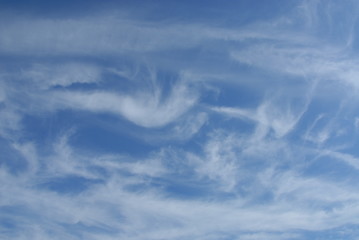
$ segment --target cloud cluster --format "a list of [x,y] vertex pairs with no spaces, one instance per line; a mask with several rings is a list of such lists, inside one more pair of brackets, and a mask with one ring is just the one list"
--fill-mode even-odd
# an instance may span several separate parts
[[[0,239],[121,239],[130,240],[153,239],[326,239],[329,235],[338,238],[352,238],[358,234],[359,193],[354,186],[359,178],[357,92],[356,21],[354,3],[348,0],[337,10],[335,1],[304,1],[299,4],[291,2],[285,12],[264,19],[253,16],[245,23],[230,25],[227,20],[215,26],[204,20],[189,22],[178,19],[167,21],[142,18],[108,10],[106,16],[82,16],[77,18],[20,16],[15,12],[5,14],[0,22],[0,47],[2,68],[0,78]],[[343,10],[349,14],[341,20]]]

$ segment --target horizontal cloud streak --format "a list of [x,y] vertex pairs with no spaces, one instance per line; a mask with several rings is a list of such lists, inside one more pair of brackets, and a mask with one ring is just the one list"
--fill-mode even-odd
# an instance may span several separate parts
[[[238,7],[238,16],[229,16],[229,5],[208,2],[206,6],[198,4],[158,2],[149,8],[138,9],[137,3],[115,3],[113,8],[78,16],[63,13],[67,8],[38,15],[30,11],[25,14],[9,10],[0,20],[0,149],[0,239],[123,239],[127,240],[194,239],[351,239],[358,234],[359,193],[354,186],[359,179],[357,69],[356,4],[349,2],[320,1],[276,2],[266,6],[255,1],[242,1],[233,5]],[[224,17],[217,22],[210,18],[216,14]],[[131,4],[136,4],[136,11],[131,10]],[[159,15],[159,9],[169,9]]]
[[96,92],[92,93],[74,92],[69,92],[57,93],[55,98],[60,107],[72,108],[89,111],[98,112],[106,112],[116,114],[122,116],[138,125],[145,127],[159,127],[167,124],[173,121],[179,117],[184,113],[196,102],[197,96],[189,91],[185,85],[178,85],[173,87],[171,95],[161,103],[160,96],[149,93],[139,93],[133,96],[125,96],[108,92]]

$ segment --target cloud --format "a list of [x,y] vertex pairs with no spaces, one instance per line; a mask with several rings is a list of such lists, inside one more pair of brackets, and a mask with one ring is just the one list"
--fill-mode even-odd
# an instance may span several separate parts
[[320,156],[321,155],[332,157],[336,159],[340,160],[344,162],[357,170],[359,170],[359,158],[356,157],[350,154],[338,152],[339,151],[325,150],[325,149],[319,152]]
[[1,108],[0,106],[0,112],[2,116],[1,118],[0,125],[0,134],[2,137],[9,138],[13,138],[15,134],[14,135],[14,131],[16,131],[20,129],[21,123],[20,125],[21,119],[21,115],[17,112],[10,108],[6,107]]
[[202,127],[207,123],[208,119],[208,115],[204,112],[201,112],[196,115],[190,116],[184,120],[184,122],[177,124],[173,129],[171,133],[171,135],[177,136],[179,139],[186,140],[190,138],[198,132],[200,131],[201,127]]
[[240,141],[233,136],[216,136],[215,132],[210,141],[207,142],[203,150],[204,154],[202,157],[196,157],[192,160],[197,163],[196,171],[199,176],[202,177],[208,178],[216,183],[218,183],[219,189],[229,192],[233,191],[237,184],[240,178],[238,175],[239,174],[240,160],[241,162],[240,155],[238,154],[240,143]]
[[256,132],[254,136],[255,139],[259,139],[265,137],[270,129],[274,131],[274,135],[278,138],[283,137],[292,131],[295,127],[298,122],[306,111],[311,100],[311,96],[306,97],[303,99],[289,102],[293,100],[280,96],[278,97],[272,97],[272,99],[265,100],[264,102],[255,109],[245,109],[230,107],[212,107],[211,109],[214,111],[228,116],[245,120],[254,121],[257,125]]
[[140,22],[133,21],[119,17],[104,17],[99,17],[76,19],[60,19],[56,20],[46,19],[22,19],[20,18],[16,20],[3,18],[3,23],[0,27],[1,36],[0,41],[1,45],[0,52],[9,53],[59,55],[65,54],[96,55],[100,54],[113,55],[129,52],[146,52],[160,49],[181,48],[200,43],[199,38],[195,34],[191,34],[193,27],[180,25],[170,26],[165,25],[161,26]]
[[[36,156],[48,166],[40,172],[33,171],[28,175],[21,177],[10,175],[2,170],[1,175],[2,182],[1,191],[8,193],[1,201],[2,206],[20,206],[25,210],[20,213],[12,213],[5,215],[12,221],[17,221],[17,229],[21,229],[29,236],[48,237],[49,232],[56,233],[56,238],[66,237],[77,239],[80,234],[91,239],[144,239],[177,238],[186,239],[217,238],[226,233],[249,239],[259,239],[259,236],[277,236],[285,239],[285,236],[301,236],[297,228],[309,231],[323,230],[355,222],[353,217],[359,209],[355,204],[359,196],[350,189],[343,185],[313,178],[308,178],[291,171],[285,172],[276,170],[262,179],[265,188],[274,193],[274,200],[263,203],[253,201],[251,194],[220,200],[215,198],[211,200],[199,198],[191,199],[180,199],[167,195],[165,189],[157,187],[159,183],[169,181],[173,169],[169,169],[162,164],[168,160],[168,155],[157,155],[163,158],[142,159],[134,161],[118,156],[95,156],[88,154],[82,155],[68,145],[68,138],[72,135],[66,134],[58,139],[58,143],[54,147],[53,156]],[[212,140],[203,146],[203,158],[197,168],[197,181],[202,182],[204,176],[215,181],[206,186],[214,192],[233,192],[238,183],[238,179],[243,179],[242,174],[248,171],[241,158],[247,156],[241,149],[246,143],[235,135],[222,134],[212,134]],[[79,176],[102,179],[102,184],[91,184],[83,191],[77,194],[61,194],[40,186],[54,176],[53,171],[57,171],[57,176],[72,174]],[[29,144],[16,149],[25,153],[29,152]],[[71,232],[63,233],[63,224],[71,228]],[[247,189],[251,192],[257,192],[259,187],[251,188],[250,184]],[[41,223],[41,232],[32,222]],[[147,187],[140,190],[132,188],[139,185]],[[313,201],[321,201],[321,205],[313,205]],[[261,158],[268,157],[268,154],[260,153]],[[96,165],[102,171],[92,171]],[[21,233],[17,233],[13,236],[21,238]],[[193,164],[192,159],[186,163]],[[190,176],[181,175],[186,179]]]
[[346,49],[341,46],[324,45],[319,41],[314,40],[310,43],[302,43],[299,47],[291,42],[283,45],[279,43],[270,44],[254,44],[244,50],[240,51],[233,50],[231,53],[232,58],[240,63],[266,70],[272,72],[287,74],[300,77],[305,81],[309,81],[318,82],[318,79],[323,84],[329,85],[331,81],[337,83],[340,89],[344,87],[357,89],[358,85],[355,79],[358,74],[356,67],[358,59],[350,55]]
[[257,39],[266,40],[288,40],[293,41],[306,39],[301,35],[293,36],[292,32],[286,32],[279,27],[288,25],[290,21],[280,18],[271,22],[256,22],[245,25],[239,30],[233,27],[215,26],[201,22],[185,23],[181,21],[163,22],[156,21],[150,22],[132,18],[121,13],[116,11],[103,15],[89,17],[61,19],[21,17],[7,14],[2,17],[0,47],[1,52],[10,54],[14,53],[24,55],[33,54],[37,55],[60,56],[78,55],[85,56],[94,56],[99,55],[116,56],[120,54],[137,53],[145,53],[177,49],[185,49],[198,47],[211,41],[217,43],[232,41],[240,43],[249,40]]
[[15,130],[16,130],[20,128],[20,124],[21,116],[13,107],[11,103],[10,104],[8,98],[9,93],[7,93],[9,90],[3,79],[0,79],[0,111],[1,115],[0,128],[0,136],[3,137],[8,138],[12,138]]
[[1,85],[0,92],[0,103],[4,102],[6,98],[6,93],[4,87],[5,87],[3,83],[1,81],[0,84],[1,84],[0,87]]
[[102,113],[100,112],[107,113],[106,112],[119,115],[132,122],[140,126],[147,127],[161,127],[175,120],[191,108],[197,100],[197,96],[184,84],[180,83],[172,87],[170,95],[165,100],[161,101],[161,96],[156,93],[146,92],[139,92],[133,95],[123,95],[110,92],[94,92],[90,93],[82,92],[57,92],[55,98],[60,107],[70,108],[95,112]]
[[[126,92],[119,88],[109,89],[100,85],[100,83],[108,82],[106,78],[112,71],[97,65],[76,62],[54,64],[35,64],[31,67],[23,70],[19,76],[10,71],[6,73],[6,79],[15,81],[2,81],[7,94],[1,94],[4,103],[0,110],[3,112],[3,132],[7,129],[20,130],[22,114],[50,114],[63,109],[73,109],[98,113],[108,113],[120,116],[139,126],[150,128],[162,127],[177,120],[188,111],[197,103],[199,96],[198,86],[194,84],[189,84],[189,80],[178,79],[169,84],[165,83],[167,80],[150,69],[130,70],[135,72],[116,80],[119,86],[123,81],[133,90]],[[194,134],[205,122],[205,112],[190,120],[182,121],[181,125],[175,126],[173,132],[176,136],[183,135],[179,138],[187,138]],[[84,84],[96,84],[88,86],[89,90],[78,90]]]
[[[0,131],[2,144],[0,162],[0,239],[122,239],[129,240],[154,239],[306,239],[311,234],[328,234],[339,229],[358,225],[359,195],[353,184],[357,179],[358,162],[357,151],[357,76],[355,50],[355,17],[343,17],[350,26],[342,31],[336,23],[341,15],[334,11],[336,4],[332,1],[305,1],[292,6],[281,16],[258,18],[251,14],[246,21],[235,26],[227,24],[230,18],[214,26],[205,21],[194,23],[177,20],[163,21],[110,12],[102,15],[72,18],[21,17],[15,13],[4,15],[0,24],[0,52],[9,60],[0,74]],[[7,166],[18,162],[24,165],[13,171]],[[340,38],[330,38],[340,32],[348,34]],[[105,149],[101,153],[88,145]]]
[[88,64],[73,62],[75,63],[53,64],[36,64],[32,67],[21,72],[21,77],[25,79],[31,79],[33,84],[38,84],[41,88],[46,89],[50,87],[54,87],[58,86],[67,87],[75,83],[95,83],[101,79],[101,71],[97,66]]

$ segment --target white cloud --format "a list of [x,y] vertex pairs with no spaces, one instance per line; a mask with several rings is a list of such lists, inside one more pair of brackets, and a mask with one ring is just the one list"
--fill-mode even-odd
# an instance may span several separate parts
[[0,104],[5,101],[6,97],[5,87],[3,83],[0,81]]
[[323,113],[322,115],[321,113],[313,122],[308,128],[303,137],[305,140],[321,144],[325,142],[330,136],[330,131],[327,129],[322,129],[315,131],[314,131],[316,127],[323,125],[321,124],[320,124],[324,117]]
[[283,240],[292,239],[300,239],[300,235],[299,234],[291,233],[288,234],[284,233],[268,233],[264,232],[266,233],[249,233],[241,235],[238,239],[247,240],[264,240],[262,239],[270,240],[285,239]]
[[359,158],[356,157],[350,154],[344,153],[343,153],[336,151],[325,149],[322,150],[318,153],[322,156],[328,156],[342,161],[356,169],[359,170]]
[[[3,132],[7,129],[20,130],[20,122],[24,113],[36,114],[43,113],[51,114],[60,109],[74,109],[102,113],[109,113],[118,115],[142,127],[161,127],[175,121],[192,108],[198,102],[198,86],[188,84],[188,80],[184,81],[180,80],[166,87],[157,77],[155,72],[151,70],[144,76],[140,73],[133,74],[132,79],[125,79],[135,89],[131,92],[123,93],[122,89],[117,91],[113,90],[97,88],[91,91],[77,91],[66,88],[75,83],[95,83],[105,80],[101,74],[104,70],[98,66],[73,62],[58,65],[44,64],[35,65],[31,68],[22,71],[20,78],[16,75],[14,83],[7,81],[3,83],[8,94],[1,94],[4,103],[0,108],[3,120],[0,126]],[[177,127],[174,131],[178,132],[180,127],[182,137],[193,135],[205,122],[204,112],[192,120],[188,119],[187,124]],[[66,87],[61,89],[52,88],[59,86]],[[11,79],[12,74],[8,74],[7,78]]]
[[196,171],[199,176],[206,177],[218,184],[219,188],[225,191],[229,192],[233,191],[237,184],[240,179],[239,172],[240,174],[240,154],[237,153],[240,149],[240,141],[234,136],[222,136],[214,134],[210,140],[206,144],[203,150],[204,152],[203,157],[194,157],[193,161],[197,164]]
[[197,102],[197,95],[182,83],[172,86],[170,95],[165,100],[161,100],[162,96],[156,93],[160,90],[156,88],[155,92],[139,92],[133,95],[124,95],[108,92],[94,92],[90,93],[73,91],[69,92],[56,92],[55,98],[59,107],[72,108],[82,110],[97,112],[106,112],[122,116],[128,120],[140,126],[147,127],[161,127],[175,120],[191,108]]
[[[301,238],[301,231],[321,231],[335,228],[348,224],[357,224],[359,192],[345,181],[336,181],[329,177],[330,172],[309,176],[303,172],[319,157],[335,158],[354,168],[359,169],[358,157],[337,150],[339,143],[327,149],[322,146],[340,133],[333,128],[344,129],[344,117],[358,128],[358,121],[350,109],[332,104],[336,116],[321,115],[312,121],[305,118],[309,114],[314,114],[318,95],[326,95],[324,103],[329,105],[346,95],[354,94],[357,86],[357,58],[346,53],[346,47],[334,45],[329,41],[323,44],[310,31],[322,22],[315,16],[320,0],[312,4],[306,0],[299,15],[306,19],[307,26],[296,33],[290,30],[296,20],[288,16],[266,23],[254,23],[240,30],[192,24],[145,23],[140,21],[102,17],[52,20],[47,19],[19,19],[0,23],[0,52],[8,54],[51,55],[66,59],[60,64],[35,64],[16,75],[17,82],[12,83],[10,73],[0,85],[0,133],[29,164],[28,171],[15,176],[0,166],[0,206],[22,210],[4,214],[8,220],[16,223],[15,238],[52,239],[126,239],[130,240],[151,239],[218,239],[233,236],[243,239],[278,239]],[[211,86],[190,85],[193,75],[189,74],[173,84],[157,78],[155,71],[144,72],[118,67],[111,67],[66,60],[72,56],[89,56],[110,55],[118,60],[118,55],[131,52],[129,61],[141,65],[145,53],[161,50],[175,50],[204,45],[198,57],[211,46],[216,53],[208,54],[219,62],[216,54],[231,58],[247,66],[264,69],[275,79],[264,79],[259,87],[253,78],[247,79],[229,67],[228,75],[235,76],[237,87],[246,80],[247,90],[256,89],[264,97],[262,102],[253,107],[242,108],[246,100],[227,103],[217,96],[210,110],[234,118],[255,123],[254,128],[249,133],[220,120],[213,125],[210,112],[201,105],[200,91]],[[159,135],[158,139],[173,139],[182,141],[165,141],[151,145],[155,150],[138,158],[128,155],[100,154],[92,150],[77,149],[71,145],[71,131],[40,146],[20,129],[24,114],[45,118],[60,108],[118,115],[139,126],[159,129],[140,129]],[[132,86],[131,91],[102,88],[99,84],[95,90],[69,90],[74,83],[101,83],[106,81],[103,72],[115,74]],[[66,192],[73,182],[56,191],[46,186],[55,178],[74,176],[91,182],[74,194]],[[201,82],[220,81],[226,78],[227,74],[212,74],[204,59],[205,67],[197,72]],[[187,72],[167,58],[169,68],[176,74]],[[339,92],[334,96],[320,88],[330,85]],[[190,139],[205,126],[211,133]],[[190,56],[188,66],[202,61]],[[12,131],[16,132],[24,138],[10,138]],[[196,194],[181,195],[183,188]],[[322,121],[327,116],[331,119],[322,127]],[[305,142],[295,139],[298,135],[309,141]],[[0,233],[0,237],[7,238],[6,233]],[[221,107],[236,104],[240,107]],[[353,110],[358,105],[353,101]]]
[[193,33],[193,26],[186,26],[178,25],[170,26],[164,25],[160,26],[118,18],[104,16],[100,17],[77,19],[61,19],[57,20],[41,19],[18,19],[15,21],[12,19],[3,19],[3,24],[0,25],[0,30],[1,34],[0,41],[0,51],[8,53],[35,54],[57,55],[68,54],[94,55],[99,54],[114,55],[131,51],[151,51],[161,49],[167,49],[175,47],[182,48],[191,45],[198,44],[201,38]]
[[33,67],[26,70],[23,70],[21,74],[22,78],[29,79],[34,84],[38,84],[41,88],[45,89],[49,87],[58,86],[63,86],[65,87],[75,83],[94,83],[100,80],[100,70],[97,66],[88,64],[79,63],[75,63],[55,64],[35,64]]
[[115,171],[126,171],[130,173],[135,174],[142,177],[159,177],[167,173],[168,169],[163,165],[162,161],[159,157],[155,157],[144,160],[140,160],[132,159],[130,162],[127,157],[121,156],[108,156],[104,157],[99,157],[94,163],[94,165]]
[[9,101],[8,97],[9,93],[6,93],[11,90],[9,89],[8,89],[6,83],[5,85],[5,81],[1,81],[4,79],[0,79],[0,132],[0,136],[5,138],[9,138],[10,139],[15,137],[14,132],[19,129],[20,129],[20,125],[21,115],[14,107],[12,103]]
[[[27,215],[10,215],[29,236],[48,237],[48,231],[56,233],[55,239],[66,237],[77,239],[74,234],[64,234],[61,224],[82,224],[93,229],[105,229],[102,231],[73,230],[76,232],[81,231],[89,239],[147,239],[175,238],[188,239],[218,238],[224,232],[248,239],[259,239],[264,236],[281,238],[299,236],[297,229],[315,231],[337,227],[347,223],[356,223],[355,217],[359,210],[355,204],[359,196],[353,189],[341,184],[318,179],[303,177],[292,171],[284,172],[276,170],[262,179],[266,189],[274,192],[274,201],[270,200],[264,204],[252,202],[251,195],[238,196],[227,200],[179,199],[169,196],[159,187],[151,185],[151,181],[157,182],[170,176],[161,161],[168,161],[167,156],[145,160],[129,161],[117,156],[101,156],[81,155],[68,145],[68,134],[58,140],[53,156],[42,160],[49,166],[54,166],[41,173],[33,173],[22,177],[12,176],[2,170],[0,175],[2,180],[1,191],[8,193],[0,201],[3,206],[21,205],[32,218],[36,217],[36,223],[41,225],[42,232],[32,225]],[[211,139],[203,148],[203,159],[196,159],[203,165],[198,168],[197,177],[205,176],[215,181],[208,186],[214,191],[233,191],[241,174],[249,169],[242,169],[241,148],[247,144],[236,135],[214,134]],[[80,176],[95,176],[90,165],[100,167],[107,172],[107,176],[96,175],[105,182],[98,185],[92,185],[80,194],[70,195],[54,193],[45,188],[33,188],[40,182],[45,181],[44,176],[56,169],[58,175],[71,173]],[[128,187],[134,184],[147,185],[146,190],[132,191]],[[82,171],[68,171],[74,167],[60,167],[61,163],[73,165]],[[29,152],[29,145],[25,145],[17,149],[24,153]],[[322,209],[331,204],[336,204],[334,208]],[[121,170],[135,175],[122,175]],[[249,191],[254,192],[259,189],[248,187]],[[321,205],[314,205],[315,201],[322,201]],[[260,157],[269,157],[261,152]],[[146,183],[143,177],[150,178]],[[112,233],[106,233],[106,229]]]
[[306,36],[283,31],[280,27],[288,25],[289,19],[280,18],[269,23],[257,22],[243,26],[240,30],[232,28],[218,27],[211,26],[204,23],[173,23],[160,22],[152,23],[135,20],[114,12],[105,16],[100,16],[72,19],[59,19],[55,20],[40,18],[35,19],[23,17],[15,20],[11,16],[3,17],[0,27],[0,51],[6,53],[46,55],[54,56],[59,55],[81,55],[90,56],[102,54],[107,55],[115,55],[132,52],[148,52],[161,50],[180,49],[199,46],[206,41],[230,41],[241,42],[254,39],[269,40],[281,40],[300,41],[307,40]]
[[339,81],[339,85],[353,87],[357,88],[358,86],[356,79],[359,73],[356,69],[356,66],[358,62],[357,58],[349,56],[346,51],[339,47],[327,46],[321,46],[318,43],[307,46],[305,45],[301,47],[291,46],[290,42],[288,47],[275,44],[271,45],[254,45],[242,51],[236,51],[232,52],[232,57],[239,62],[279,73],[290,74],[301,77],[306,80],[308,79],[315,81],[319,79],[326,81],[330,80]]
[[20,114],[10,107],[0,107],[1,120],[0,123],[0,136],[4,137],[9,139],[16,138],[17,134],[17,131],[21,129],[21,123],[20,125],[21,119],[21,114]]
[[197,114],[192,116],[187,117],[183,122],[176,125],[173,129],[171,133],[171,135],[176,136],[180,139],[185,140],[190,138],[198,132],[201,128],[208,120],[208,116],[205,112],[201,112]]
[[273,130],[276,137],[279,138],[283,137],[292,131],[295,127],[298,122],[306,111],[311,100],[311,96],[308,96],[307,99],[301,100],[302,102],[297,107],[299,101],[294,104],[289,102],[289,100],[280,96],[280,97],[270,99],[266,100],[260,105],[255,109],[245,109],[229,107],[212,107],[211,109],[216,112],[220,113],[236,118],[253,121],[257,123],[257,127],[254,135],[254,139],[260,139],[264,137],[268,134],[269,129]]
[[39,169],[39,161],[37,152],[36,148],[33,143],[29,142],[21,144],[17,143],[13,144],[14,149],[18,151],[27,161],[28,164],[27,169],[27,173],[25,174],[31,174],[29,175],[35,174]]

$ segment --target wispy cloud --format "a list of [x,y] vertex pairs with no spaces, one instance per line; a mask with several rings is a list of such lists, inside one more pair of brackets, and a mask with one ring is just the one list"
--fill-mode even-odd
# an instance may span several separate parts
[[[229,17],[215,25],[204,15],[195,21],[183,21],[184,15],[165,20],[148,15],[134,15],[108,10],[103,14],[69,17],[20,16],[15,12],[4,14],[0,26],[0,63],[4,66],[0,72],[0,239],[131,239],[313,239],[313,234],[324,239],[336,229],[357,227],[359,193],[352,184],[357,182],[359,165],[357,145],[358,127],[356,33],[356,3],[348,1],[342,4],[320,0],[286,4],[283,12],[257,17],[258,6],[246,3],[238,11],[244,16],[238,24]],[[357,233],[356,229],[337,238],[349,238]]]
[[197,95],[194,93],[184,84],[180,83],[174,86],[173,86],[170,94],[165,100],[161,100],[162,96],[158,94],[157,88],[155,92],[139,92],[132,95],[124,95],[108,92],[94,92],[90,93],[82,92],[60,92],[56,93],[56,99],[60,107],[71,108],[96,112],[107,112],[122,116],[136,124],[145,127],[159,127],[167,124],[175,120],[188,110],[197,101]]
[[[66,236],[61,230],[64,223],[76,226],[82,225],[90,227],[74,230],[76,234],[84,234],[91,239],[104,238],[113,239],[119,237],[126,239],[141,239],[145,236],[150,239],[156,239],[166,236],[172,238],[191,238],[213,237],[222,231],[234,234],[248,238],[267,235],[272,237],[272,232],[287,231],[283,236],[288,236],[299,228],[306,230],[322,230],[348,223],[355,223],[350,216],[357,211],[354,205],[359,195],[348,188],[314,178],[308,179],[293,172],[269,174],[265,183],[267,188],[273,191],[276,201],[265,204],[252,203],[248,205],[247,199],[249,195],[224,201],[182,200],[167,196],[163,190],[150,183],[159,181],[157,177],[166,177],[161,181],[166,181],[167,171],[162,162],[168,159],[153,159],[146,162],[129,162],[124,159],[114,157],[92,158],[71,153],[75,150],[69,147],[65,137],[59,139],[59,145],[54,146],[54,157],[47,157],[48,165],[53,167],[58,173],[97,177],[102,183],[88,185],[86,190],[80,194],[66,195],[50,191],[36,185],[44,182],[43,173],[34,173],[24,178],[13,177],[2,170],[2,192],[7,192],[8,196],[2,199],[2,205],[20,205],[32,216],[36,213],[38,223],[42,224],[41,231],[30,224],[29,215],[13,213],[7,216],[13,220],[16,216],[20,228],[31,236],[47,237],[50,232],[56,232],[59,238]],[[242,145],[234,136],[222,138],[224,134],[214,135],[213,140],[204,147],[203,167],[198,168],[200,176],[207,176],[213,180],[221,181],[219,191],[228,191],[236,186],[232,181],[244,176],[236,176],[243,173],[240,157],[246,156],[235,150]],[[59,168],[60,164],[66,163],[72,166],[83,166],[81,171],[68,171],[70,166]],[[108,174],[94,173],[91,165],[99,167]],[[130,186],[147,185],[149,189],[137,191]],[[354,208],[339,207],[343,203],[351,204]],[[322,202],[318,207],[312,205],[313,201]],[[247,189],[256,193],[259,188]],[[247,233],[261,231],[260,235]],[[46,209],[46,213],[41,213],[40,209]],[[154,223],[158,224],[156,228],[152,227]],[[213,189],[212,183],[208,188]],[[136,175],[127,175],[129,172]]]
[[28,69],[23,70],[20,77],[25,79],[29,79],[32,83],[36,84],[41,88],[46,88],[59,86],[66,87],[71,85],[75,83],[95,83],[101,79],[101,71],[97,66],[89,64],[79,63],[73,62],[75,63],[55,64],[36,64],[32,67]]
[[[232,117],[241,119],[246,120],[253,121],[257,124],[256,133],[254,138],[258,139],[265,137],[268,133],[269,130],[273,130],[276,137],[280,138],[284,136],[293,130],[298,122],[306,111],[311,101],[311,93],[309,93],[308,96],[304,96],[304,99],[296,99],[295,102],[293,100],[280,96],[281,97],[272,97],[272,99],[264,100],[262,104],[255,109],[245,109],[229,107],[212,107],[211,109],[216,112],[224,114]],[[293,103],[289,102],[293,101]]]

